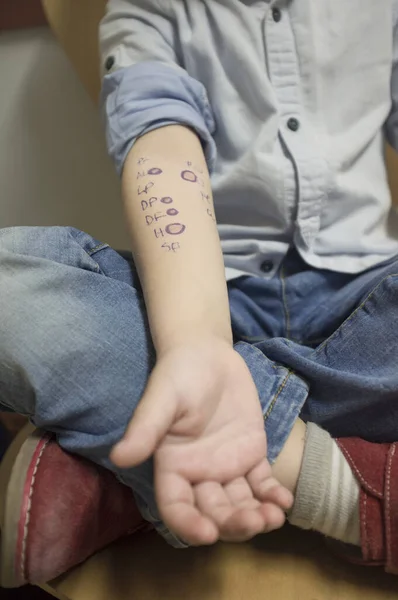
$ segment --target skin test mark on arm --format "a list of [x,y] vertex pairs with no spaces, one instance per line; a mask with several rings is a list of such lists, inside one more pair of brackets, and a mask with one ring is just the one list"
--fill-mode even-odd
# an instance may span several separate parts
[[181,172],[181,178],[186,181],[192,183],[196,183],[198,179],[196,175],[193,171],[189,170],[185,170]]
[[144,187],[139,186],[137,191],[138,195],[145,194],[143,193],[147,194],[149,191],[154,185],[154,183],[152,182],[147,183]]
[[167,252],[171,252],[170,251],[175,253],[177,251],[181,248],[179,243],[177,242],[167,243],[169,242],[164,242],[161,247],[167,251]]
[[166,233],[170,235],[181,235],[186,230],[186,226],[184,224],[180,223],[174,223],[167,225],[165,228]]

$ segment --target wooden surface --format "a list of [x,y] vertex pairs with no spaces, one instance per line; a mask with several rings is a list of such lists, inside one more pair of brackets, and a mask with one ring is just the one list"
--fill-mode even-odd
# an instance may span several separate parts
[[[130,598],[137,600],[379,600],[398,600],[398,579],[386,575],[378,569],[366,569],[350,566],[330,555],[320,537],[287,527],[281,532],[259,537],[250,544],[234,545],[220,544],[214,547],[176,551],[170,548],[155,534],[147,534],[122,541],[90,559],[87,563],[49,585],[45,588],[63,600],[124,600]],[[97,44],[97,28],[105,6],[105,0],[42,0],[51,25],[93,100],[97,100],[100,86]],[[389,154],[390,170],[394,184],[394,192],[398,190],[397,155]]]
[[122,541],[92,558],[82,567],[50,584],[46,589],[64,600],[124,600],[129,598],[139,600],[398,600],[398,578],[385,575],[381,570],[353,567],[334,557],[326,550],[321,537],[288,527],[282,531],[258,537],[252,543],[234,545],[220,544],[214,547],[177,550],[171,548],[155,533],[132,536],[130,540]]

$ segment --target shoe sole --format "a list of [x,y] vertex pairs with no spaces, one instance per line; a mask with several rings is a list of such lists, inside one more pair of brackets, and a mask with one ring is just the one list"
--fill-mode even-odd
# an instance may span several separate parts
[[25,573],[25,555],[32,493],[36,472],[41,456],[51,437],[38,430],[34,426],[29,424],[15,437],[0,464],[0,524],[1,534],[0,557],[0,587],[11,588],[22,586],[28,581]]

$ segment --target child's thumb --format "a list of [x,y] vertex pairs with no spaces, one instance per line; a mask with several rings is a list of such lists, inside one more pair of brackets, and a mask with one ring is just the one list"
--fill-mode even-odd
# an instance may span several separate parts
[[111,453],[111,459],[114,464],[122,468],[127,468],[136,466],[152,456],[161,441],[168,431],[174,420],[175,414],[175,401],[166,394],[163,386],[159,386],[153,378],[148,385],[146,390],[121,441],[114,447]]

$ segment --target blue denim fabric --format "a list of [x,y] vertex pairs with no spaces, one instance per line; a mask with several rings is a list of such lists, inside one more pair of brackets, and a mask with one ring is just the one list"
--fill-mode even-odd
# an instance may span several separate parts
[[[15,228],[0,230],[0,404],[2,408],[28,415],[37,426],[54,432],[62,446],[112,470],[119,479],[132,488],[142,513],[170,543],[177,547],[183,545],[161,522],[154,497],[152,460],[134,469],[118,470],[108,459],[110,449],[120,438],[141,397],[155,359],[139,282],[131,261],[88,235],[75,229],[56,228]],[[337,436],[358,435],[372,441],[396,441],[398,428],[398,261],[391,260],[356,276],[316,270],[306,265],[295,251],[290,251],[277,274],[268,281],[244,276],[229,283],[231,315],[237,350],[244,358],[252,374],[260,396],[271,462],[276,459],[298,415],[318,423]]]

